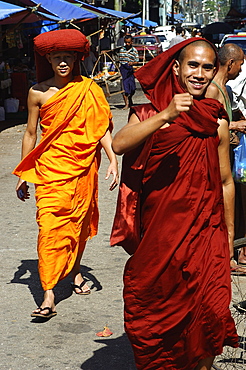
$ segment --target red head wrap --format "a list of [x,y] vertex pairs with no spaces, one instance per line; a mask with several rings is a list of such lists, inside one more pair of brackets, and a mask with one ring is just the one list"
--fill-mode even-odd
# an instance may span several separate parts
[[80,60],[87,56],[89,51],[89,43],[87,39],[84,34],[77,30],[73,29],[63,29],[61,30],[52,31],[41,34],[34,38],[34,45],[36,68],[37,81],[39,82],[44,81],[52,77],[54,73],[49,62],[48,62],[46,58],[46,54],[55,51],[74,51],[78,53],[77,59],[74,66],[73,73],[75,75],[80,75],[80,68],[79,64]]
[[173,73],[173,66],[181,50],[186,46],[194,42],[201,41],[205,41],[214,48],[216,56],[216,68],[218,71],[219,65],[216,49],[213,44],[205,39],[201,38],[191,38],[175,45],[155,58],[150,61],[144,66],[139,69],[135,74],[141,85],[145,94],[158,111],[165,109],[169,104],[175,94],[185,92],[181,87],[178,82],[177,76]]

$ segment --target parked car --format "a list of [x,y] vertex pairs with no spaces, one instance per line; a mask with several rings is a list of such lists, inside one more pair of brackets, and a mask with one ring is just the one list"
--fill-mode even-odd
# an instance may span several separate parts
[[244,52],[245,55],[246,53],[246,33],[241,33],[243,34],[229,34],[225,35],[221,41],[220,45],[218,46],[220,47],[227,43],[232,43],[236,44],[240,47],[241,47]]
[[133,36],[133,46],[137,49],[139,56],[140,63],[141,62],[143,62],[151,60],[153,58],[158,55],[163,51],[159,37],[153,34],[149,35],[148,34],[144,35],[141,35]]

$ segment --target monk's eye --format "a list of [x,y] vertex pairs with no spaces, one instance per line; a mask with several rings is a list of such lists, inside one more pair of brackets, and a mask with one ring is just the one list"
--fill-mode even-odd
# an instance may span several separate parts
[[193,62],[189,62],[188,65],[190,68],[197,68],[198,67],[198,63]]
[[204,68],[207,72],[208,71],[213,70],[214,66],[212,65],[205,65]]

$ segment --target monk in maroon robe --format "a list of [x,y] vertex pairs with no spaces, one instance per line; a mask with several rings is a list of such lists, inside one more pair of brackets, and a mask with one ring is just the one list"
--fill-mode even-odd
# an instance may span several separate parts
[[228,117],[222,106],[217,100],[204,98],[206,90],[217,70],[216,52],[210,43],[202,39],[193,38],[180,43],[154,59],[135,73],[151,103],[132,108],[128,124],[117,133],[113,141],[113,148],[116,154],[125,154],[123,160],[121,184],[116,213],[111,238],[111,245],[122,245],[131,256],[125,266],[124,279],[125,328],[134,350],[137,369],[153,369],[206,370],[211,369],[214,357],[222,352],[224,344],[237,347],[238,339],[229,308],[231,293],[229,243],[233,243],[233,227],[234,187],[230,170]]

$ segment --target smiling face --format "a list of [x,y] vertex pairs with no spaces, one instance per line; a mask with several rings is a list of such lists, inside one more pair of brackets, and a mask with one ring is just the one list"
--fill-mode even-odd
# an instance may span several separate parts
[[195,97],[201,97],[205,94],[207,87],[210,83],[214,76],[216,72],[215,62],[216,58],[215,52],[209,44],[205,45],[192,43],[185,48],[182,53],[182,59],[180,56],[179,61],[176,61],[173,68],[175,73],[178,77],[179,82],[181,86],[184,90],[190,94]]
[[51,65],[53,70],[55,74],[61,77],[66,77],[72,74],[73,69],[75,60],[76,60],[76,53],[67,51],[56,51],[50,53],[46,55],[47,59]]

